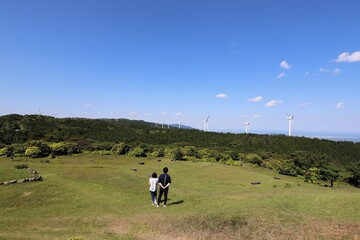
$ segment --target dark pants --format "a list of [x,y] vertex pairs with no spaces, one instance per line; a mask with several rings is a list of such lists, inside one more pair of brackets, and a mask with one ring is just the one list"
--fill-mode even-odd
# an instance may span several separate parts
[[154,192],[150,191],[152,202],[155,203],[156,202],[157,192],[156,191]]
[[159,205],[161,200],[163,193],[164,195],[164,205],[166,205],[167,201],[169,187],[168,187],[164,189],[160,187],[159,190],[160,188],[158,199],[158,203]]

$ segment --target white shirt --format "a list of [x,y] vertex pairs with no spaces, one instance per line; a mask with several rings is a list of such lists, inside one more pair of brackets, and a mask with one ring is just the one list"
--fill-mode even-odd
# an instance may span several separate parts
[[150,178],[149,180],[150,188],[149,190],[153,192],[155,192],[157,188],[158,178]]

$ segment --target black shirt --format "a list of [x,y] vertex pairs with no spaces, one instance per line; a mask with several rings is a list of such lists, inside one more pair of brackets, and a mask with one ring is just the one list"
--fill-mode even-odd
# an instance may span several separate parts
[[170,175],[164,173],[159,176],[159,180],[158,182],[160,185],[161,183],[164,188],[168,183],[171,183],[171,179]]

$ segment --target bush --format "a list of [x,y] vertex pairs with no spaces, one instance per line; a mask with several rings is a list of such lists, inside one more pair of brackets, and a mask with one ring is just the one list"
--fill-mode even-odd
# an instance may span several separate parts
[[144,149],[140,147],[136,147],[134,148],[131,150],[130,150],[128,154],[131,156],[140,157],[146,157],[146,155]]
[[50,147],[52,154],[59,155],[66,155],[70,154],[79,153],[80,151],[80,150],[77,143],[71,142],[60,142],[58,143],[54,143],[50,144]]
[[13,166],[17,169],[28,169],[29,168],[27,164],[21,164]]
[[288,160],[283,160],[285,161],[281,161],[281,165],[279,167],[278,171],[280,174],[292,176],[297,176],[297,170],[295,165],[292,161]]
[[112,150],[113,144],[109,142],[100,142],[102,143],[98,143],[94,144],[95,150],[105,150],[109,151]]
[[2,147],[4,148],[0,148],[0,156],[3,156],[8,154],[9,150],[7,147]]
[[31,146],[27,148],[26,147],[25,156],[33,158],[36,158],[41,156],[41,149],[39,147],[35,146]]
[[110,155],[114,153],[112,151],[102,150],[98,150],[100,151],[96,151],[101,155]]
[[188,156],[197,157],[198,155],[198,153],[195,147],[193,146],[186,146],[182,148],[181,151],[183,156]]
[[[39,151],[40,151],[37,157],[49,156],[48,155],[50,154],[51,150],[50,146],[45,142],[41,140],[36,140],[38,141],[33,140],[35,141],[31,141],[28,145],[28,147],[35,146],[33,147],[38,147]],[[26,153],[25,154],[26,156]]]
[[256,154],[252,153],[248,154],[246,156],[246,161],[252,164],[256,164],[256,166],[257,164],[259,167],[262,162],[262,158]]
[[130,147],[123,142],[119,144],[115,144],[111,149],[111,151],[115,153],[116,154],[122,155],[123,154],[127,154],[129,151]]
[[310,168],[306,171],[304,173],[305,182],[317,183],[319,180],[320,179],[319,170],[318,168],[312,167],[314,168]]
[[268,168],[272,170],[277,170],[277,172],[280,168],[282,163],[282,160],[276,159],[271,159],[269,160],[264,160],[263,163],[262,163],[265,168]]

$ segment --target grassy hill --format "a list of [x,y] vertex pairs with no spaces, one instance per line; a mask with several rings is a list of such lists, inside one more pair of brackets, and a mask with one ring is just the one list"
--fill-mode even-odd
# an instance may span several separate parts
[[[88,151],[108,151],[123,148],[116,153],[134,155],[139,157],[160,156],[182,160],[217,162],[240,165],[247,163],[278,170],[279,173],[293,176],[302,175],[312,181],[310,176],[315,174],[317,179],[327,180],[342,178],[354,185],[360,186],[360,143],[346,142],[339,142],[301,137],[291,137],[280,135],[235,134],[227,133],[204,132],[192,129],[183,129],[173,128],[165,129],[158,127],[153,123],[123,119],[99,119],[65,118],[59,119],[47,116],[37,115],[19,115],[13,114],[0,117],[0,155],[8,155],[39,157]],[[54,143],[62,143],[55,146]]]
[[[25,174],[27,170],[16,170],[14,166],[23,163],[36,170],[44,177],[44,181],[0,186],[0,239],[8,240],[39,239],[64,240],[72,238],[108,240],[125,239],[301,239],[356,239],[360,237],[360,189],[337,183],[334,188],[326,188],[304,182],[300,179],[281,175],[279,180],[274,178],[275,172],[262,168],[252,168],[202,162],[170,161],[160,158],[152,158],[140,159],[145,165],[139,165],[139,158],[115,155],[105,156],[94,154],[82,154],[78,155],[58,157],[52,160],[20,158],[14,163],[8,158],[0,157],[0,181],[15,179]],[[169,194],[168,208],[152,206],[148,189],[148,177],[153,171],[160,173],[166,165],[173,180]],[[252,185],[251,182],[262,182],[258,185]],[[138,171],[130,171],[134,167]]]

